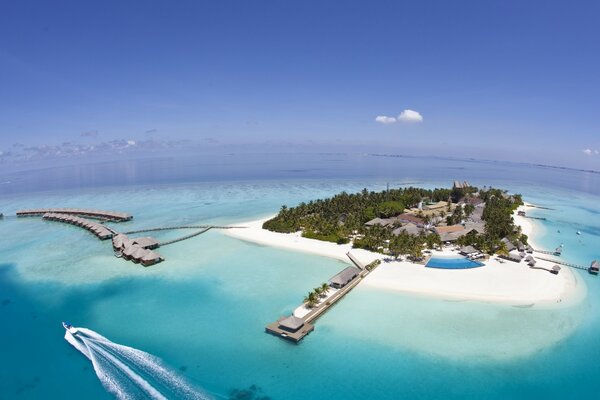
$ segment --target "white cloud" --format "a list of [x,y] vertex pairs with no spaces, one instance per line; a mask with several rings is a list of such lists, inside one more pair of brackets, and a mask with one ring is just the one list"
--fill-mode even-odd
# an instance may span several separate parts
[[398,117],[398,121],[414,123],[423,121],[423,119],[422,115],[418,112],[413,110],[407,109],[405,109],[400,113]]
[[392,117],[384,116],[380,115],[375,118],[375,121],[386,125],[388,124],[392,124],[396,122],[396,118]]
[[589,148],[582,150],[583,153],[588,156],[597,155],[599,155],[600,154],[599,150],[593,150]]

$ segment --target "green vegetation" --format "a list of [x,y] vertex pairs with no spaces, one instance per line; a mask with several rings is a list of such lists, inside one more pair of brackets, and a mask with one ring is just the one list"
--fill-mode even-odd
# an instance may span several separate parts
[[320,286],[315,288],[305,296],[303,300],[306,304],[308,308],[312,308],[319,304],[319,299],[327,296],[327,292],[329,289],[329,283],[324,283]]
[[370,192],[365,189],[361,193],[351,194],[343,192],[331,198],[302,203],[295,207],[290,208],[283,206],[276,217],[266,222],[262,227],[268,230],[285,233],[296,232],[301,230],[306,237],[340,243],[346,243],[350,235],[355,231],[363,233],[365,229],[364,224],[377,217],[384,218],[401,214],[406,207],[416,207],[421,200],[428,199],[435,202],[448,200],[452,191],[448,189],[438,189],[430,190],[410,187],[403,189],[393,189],[382,192]]
[[496,251],[500,253],[506,249],[501,246],[501,240],[505,237],[514,243],[520,241],[525,244],[527,243],[527,236],[522,234],[520,227],[514,225],[512,214],[523,202],[520,195],[515,195],[509,196],[505,192],[498,189],[491,189],[479,192],[480,198],[485,201],[485,206],[482,217],[485,223],[485,234],[469,234],[458,239],[457,243],[461,245],[472,245],[484,252],[491,253]]
[[523,203],[520,195],[509,196],[504,191],[497,189],[480,190],[474,187],[430,190],[410,187],[379,192],[370,192],[365,189],[359,193],[351,194],[343,192],[330,198],[302,203],[295,207],[290,208],[283,206],[277,216],[265,222],[263,228],[272,231],[286,233],[301,231],[304,237],[342,244],[353,240],[353,247],[389,254],[396,258],[403,254],[414,260],[422,259],[422,250],[438,248],[442,244],[439,236],[431,230],[426,230],[415,236],[402,231],[393,233],[394,229],[402,224],[398,221],[386,226],[378,225],[366,226],[365,223],[376,218],[391,218],[403,213],[406,208],[414,208],[422,201],[438,202],[443,201],[461,202],[461,206],[452,207],[451,203],[443,210],[426,213],[420,211],[415,215],[421,218],[425,224],[436,224],[442,220],[449,225],[460,224],[473,215],[476,209],[470,201],[479,199],[486,203],[481,218],[485,223],[485,234],[473,232],[458,239],[458,245],[473,245],[482,251],[491,253],[498,249],[502,238],[507,237],[512,241],[520,241],[526,243],[527,239],[513,223],[512,212]]

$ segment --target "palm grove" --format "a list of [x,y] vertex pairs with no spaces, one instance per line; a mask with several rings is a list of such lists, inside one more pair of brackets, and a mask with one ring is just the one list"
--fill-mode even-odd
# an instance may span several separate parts
[[474,246],[486,253],[503,252],[504,248],[501,239],[506,237],[512,242],[520,241],[526,244],[527,238],[514,223],[512,216],[513,211],[523,203],[520,195],[507,195],[505,191],[492,188],[480,190],[474,187],[430,190],[419,188],[410,187],[377,192],[371,192],[365,189],[358,193],[350,194],[343,192],[330,198],[302,203],[295,207],[283,206],[277,216],[265,222],[263,228],[272,231],[286,233],[301,231],[304,237],[334,242],[340,244],[347,243],[353,238],[353,247],[382,252],[387,252],[393,256],[406,255],[413,259],[420,259],[424,248],[432,249],[441,245],[440,235],[429,229],[424,229],[417,235],[412,235],[402,231],[396,234],[391,233],[399,224],[388,226],[375,225],[366,227],[365,223],[375,218],[389,218],[403,213],[408,208],[414,208],[422,201],[448,201],[448,209],[439,212],[436,218],[418,213],[427,228],[431,228],[441,222],[450,225],[459,224],[470,216],[475,208],[466,200],[470,197],[477,197],[485,203],[482,218],[485,223],[485,233],[472,232],[458,239],[457,244]]

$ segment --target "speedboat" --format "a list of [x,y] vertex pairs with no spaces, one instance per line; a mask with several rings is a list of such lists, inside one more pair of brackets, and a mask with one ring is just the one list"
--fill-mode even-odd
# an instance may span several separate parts
[[581,232],[579,231],[576,232],[577,235],[581,235]]
[[66,331],[72,334],[73,335],[77,334],[79,331],[69,323],[67,322],[62,322],[62,324]]

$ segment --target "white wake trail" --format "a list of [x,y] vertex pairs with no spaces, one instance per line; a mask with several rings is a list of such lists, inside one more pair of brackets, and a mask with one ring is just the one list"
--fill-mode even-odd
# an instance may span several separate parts
[[99,379],[107,391],[115,395],[118,399],[145,398],[160,400],[171,398],[202,400],[210,400],[209,396],[200,392],[187,383],[184,379],[165,367],[159,358],[137,349],[115,343],[93,331],[85,328],[76,328],[78,332],[74,334],[66,332],[65,339],[90,360]]

